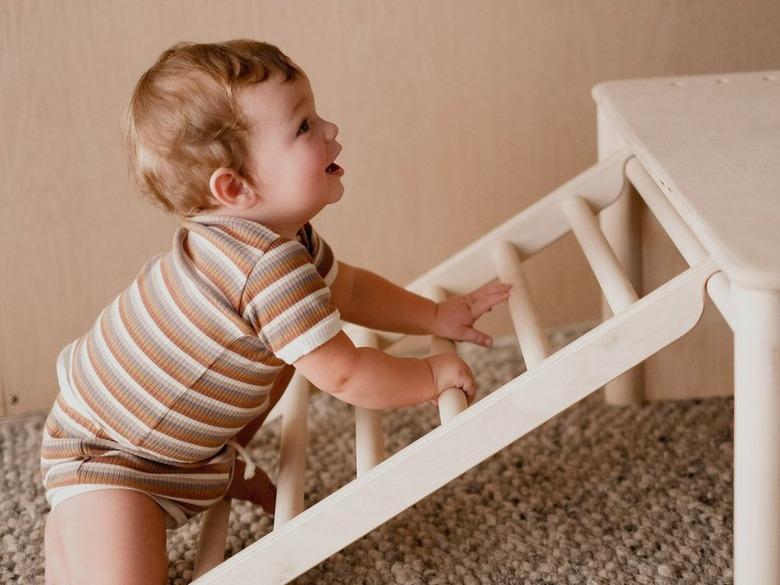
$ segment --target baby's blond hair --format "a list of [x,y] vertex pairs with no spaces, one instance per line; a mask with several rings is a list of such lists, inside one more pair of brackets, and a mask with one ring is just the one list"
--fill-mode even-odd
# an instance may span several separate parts
[[216,208],[210,195],[209,180],[214,170],[221,167],[231,168],[256,188],[261,183],[260,178],[252,176],[248,158],[248,123],[237,102],[237,94],[240,89],[253,83],[261,82],[275,74],[281,75],[285,83],[305,74],[276,46],[244,38],[220,43],[178,43],[162,53],[155,64],[144,73],[136,84],[122,121],[123,138],[129,158],[129,173],[132,181],[147,198],[166,211],[186,217]]

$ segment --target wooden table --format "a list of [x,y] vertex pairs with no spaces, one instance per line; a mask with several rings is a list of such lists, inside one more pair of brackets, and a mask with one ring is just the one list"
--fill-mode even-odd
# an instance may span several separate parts
[[[735,444],[734,449],[734,580],[737,585],[780,584],[780,350],[780,71],[759,72],[603,82],[592,89],[598,108],[600,158],[627,144],[657,185],[728,279],[726,311],[734,334]],[[630,214],[618,209],[606,222],[607,233],[630,274],[640,271],[641,245],[632,228]],[[637,377],[627,376],[618,390],[631,398]],[[698,362],[706,368],[706,358]]]

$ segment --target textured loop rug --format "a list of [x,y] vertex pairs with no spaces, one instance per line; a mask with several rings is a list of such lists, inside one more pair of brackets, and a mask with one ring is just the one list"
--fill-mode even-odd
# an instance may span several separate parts
[[[599,390],[292,582],[299,585],[356,584],[442,585],[447,584],[732,584],[732,515],[733,399],[720,398],[649,404],[638,407],[606,406]],[[47,506],[39,480],[38,457],[43,416],[0,423],[0,582],[43,584],[43,527]],[[307,508],[355,477],[353,408],[319,392],[311,400],[306,498]],[[490,350],[463,344],[462,355],[475,372],[482,396],[524,371],[523,361],[514,345],[498,345]],[[436,409],[428,404],[387,413],[384,424],[388,453],[396,452],[437,425]],[[272,530],[272,519],[252,504],[233,501],[227,556],[233,555]],[[190,582],[200,517],[168,534],[171,584],[180,585]],[[277,471],[280,422],[278,418],[262,428],[251,445],[250,453],[274,478]],[[552,340],[557,347],[571,340],[576,334],[558,333]]]

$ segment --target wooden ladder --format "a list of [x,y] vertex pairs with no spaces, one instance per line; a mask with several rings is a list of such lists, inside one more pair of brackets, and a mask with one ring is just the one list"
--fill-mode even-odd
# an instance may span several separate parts
[[[228,500],[205,512],[195,573],[197,585],[224,585],[235,583],[287,583],[644,360],[693,329],[703,313],[705,286],[721,312],[728,318],[728,283],[635,157],[626,149],[591,167],[410,284],[408,289],[438,301],[452,294],[464,294],[495,278],[514,284],[508,303],[527,371],[467,408],[464,393],[453,387],[439,399],[441,426],[385,459],[380,412],[356,407],[357,478],[308,509],[303,510],[303,491],[308,383],[297,374],[286,391],[274,531],[229,559],[223,562],[230,505]],[[570,231],[574,231],[614,316],[552,355],[535,310],[523,275],[522,262]],[[633,184],[691,267],[640,299],[598,225],[597,213],[628,192]],[[404,336],[349,326],[345,328],[356,345],[389,349]],[[431,352],[457,351],[452,341],[433,338]]]

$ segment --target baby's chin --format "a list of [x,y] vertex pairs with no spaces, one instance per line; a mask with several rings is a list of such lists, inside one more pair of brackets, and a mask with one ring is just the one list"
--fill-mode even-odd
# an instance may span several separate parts
[[344,191],[344,187],[342,184],[339,189],[335,189],[335,190],[331,192],[331,195],[329,199],[329,203],[334,203],[338,201],[343,197]]

